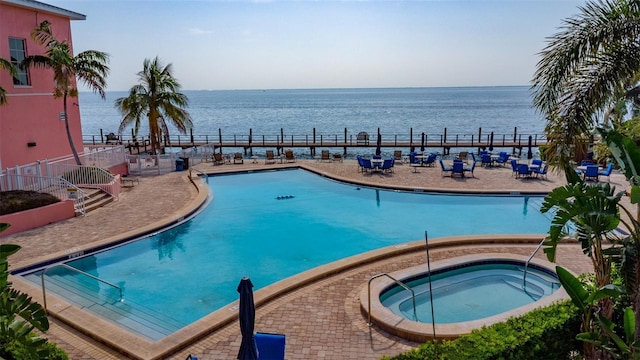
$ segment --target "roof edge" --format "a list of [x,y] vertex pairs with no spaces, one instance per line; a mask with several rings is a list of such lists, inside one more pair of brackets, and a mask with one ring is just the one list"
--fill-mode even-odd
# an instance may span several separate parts
[[14,5],[31,9],[38,10],[66,17],[72,20],[86,20],[86,15],[75,12],[58,7],[33,0],[0,0],[0,2],[8,3]]

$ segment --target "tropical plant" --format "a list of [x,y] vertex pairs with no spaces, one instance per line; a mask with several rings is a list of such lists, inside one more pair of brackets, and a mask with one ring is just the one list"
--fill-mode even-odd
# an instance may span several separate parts
[[186,134],[186,130],[192,127],[191,117],[185,109],[188,105],[188,98],[183,94],[179,92],[181,86],[172,73],[172,65],[163,66],[157,56],[154,60],[144,59],[143,70],[138,73],[139,83],[131,88],[127,97],[120,98],[115,101],[115,105],[123,116],[119,129],[121,134],[126,126],[133,125],[134,129],[134,137],[138,136],[142,118],[146,116],[148,120],[150,143],[152,153],[157,153],[161,148],[163,134],[169,138],[168,121],[181,133]]
[[546,158],[554,165],[562,168],[571,161],[575,149],[584,145],[584,140],[594,128],[599,115],[614,107],[622,97],[633,97],[640,69],[640,0],[591,0],[579,9],[579,14],[564,21],[561,31],[551,37],[547,46],[542,52],[533,80],[534,105],[544,114],[547,120],[546,130],[549,147]]
[[[10,61],[3,58],[0,58],[0,69],[5,69],[9,71],[11,75],[15,77],[19,75],[16,68]],[[2,87],[0,85],[0,106],[3,105],[7,104],[6,90]]]
[[76,78],[82,81],[85,85],[105,99],[106,76],[109,72],[108,61],[109,55],[103,52],[92,50],[88,50],[80,53],[74,57],[69,42],[56,40],[51,31],[49,21],[43,21],[31,34],[33,40],[46,47],[45,55],[27,56],[22,63],[23,67],[49,68],[53,70],[54,76],[54,97],[63,99],[63,106],[65,126],[69,144],[77,165],[82,165],[72,138],[67,115],[68,106],[67,101],[68,97],[77,98],[78,92]]
[[[8,257],[20,250],[20,246],[12,244],[0,244],[0,357],[10,359],[16,359],[15,352],[20,352],[19,359],[49,359],[51,354],[57,348],[49,346],[47,340],[34,333],[34,329],[44,332],[50,328],[46,312],[39,304],[33,301],[31,297],[11,287],[11,282],[8,281],[9,271]],[[0,233],[10,226],[0,222]]]

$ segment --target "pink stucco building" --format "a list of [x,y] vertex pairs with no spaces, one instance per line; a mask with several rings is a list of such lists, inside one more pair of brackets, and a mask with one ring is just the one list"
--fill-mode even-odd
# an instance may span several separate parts
[[[0,70],[0,85],[7,92],[8,104],[0,107],[0,169],[31,163],[39,160],[56,158],[70,155],[71,151],[67,138],[63,116],[63,102],[61,98],[54,98],[53,94],[54,86],[52,69],[30,69],[20,73],[18,78],[13,78],[7,70]],[[55,38],[72,44],[70,20],[85,20],[84,15],[33,0],[0,0],[0,57],[17,63],[26,56],[44,54],[45,48],[33,41],[30,35],[33,29],[46,20],[51,23],[51,29]],[[77,98],[68,98],[68,119],[76,148],[81,153],[83,146],[79,107]]]

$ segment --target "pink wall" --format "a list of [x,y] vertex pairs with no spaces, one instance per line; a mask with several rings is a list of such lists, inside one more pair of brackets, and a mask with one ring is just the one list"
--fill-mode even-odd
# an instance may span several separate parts
[[[56,99],[53,95],[53,72],[49,69],[29,69],[31,86],[14,86],[11,75],[6,71],[0,69],[0,84],[8,94],[8,104],[0,107],[0,169],[34,162],[38,160],[49,159],[70,155],[71,151],[67,138],[64,121],[59,120],[59,113],[63,111],[63,102],[61,98]],[[57,40],[71,42],[70,18],[59,15],[19,7],[0,1],[0,57],[10,60],[9,37],[26,39],[27,55],[44,54],[44,48],[31,40],[30,33],[41,21],[48,20],[51,24],[51,29]],[[69,98],[67,102],[69,123],[77,152],[83,152],[82,135],[79,107],[72,103],[78,103],[78,98]],[[28,147],[28,142],[36,142],[36,147]]]
[[0,237],[35,228],[70,218],[75,217],[75,213],[73,200],[65,200],[54,204],[11,214],[0,216],[0,223],[7,223],[11,225],[8,229],[0,233]]

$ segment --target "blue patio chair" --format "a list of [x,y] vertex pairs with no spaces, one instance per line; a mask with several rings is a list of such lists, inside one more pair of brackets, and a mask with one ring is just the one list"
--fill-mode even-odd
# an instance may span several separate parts
[[593,165],[593,162],[589,160],[582,160],[580,166],[586,166]]
[[512,159],[511,161],[512,171],[512,176],[517,176],[518,170],[518,164],[516,159]]
[[583,177],[584,181],[592,180],[597,182],[598,180],[599,173],[598,166],[596,165],[587,165],[585,170],[583,174]]
[[454,161],[451,173],[451,176],[458,175],[462,177],[464,177],[464,165],[462,161]]
[[601,171],[599,171],[598,175],[601,176],[605,176],[607,177],[607,181],[610,181],[610,175],[612,171],[613,167],[613,163],[611,162],[610,161],[605,170]]
[[523,177],[529,178],[532,174],[532,172],[529,168],[527,164],[520,164],[517,169],[518,169],[516,177],[518,178]]
[[417,155],[417,153],[415,152],[410,152],[409,157],[410,161],[410,164],[419,164],[421,163],[420,159],[416,157]]
[[474,177],[474,171],[476,163],[474,160],[470,167],[466,167],[463,169],[466,173],[467,172],[471,173],[471,176]]
[[370,159],[364,158],[362,158],[362,162],[363,172],[371,170],[373,170],[375,167],[372,163]]
[[359,172],[363,172],[365,171],[365,167],[362,156],[361,155],[357,155],[357,160],[359,168]]
[[540,167],[534,170],[533,172],[535,173],[536,177],[539,176],[546,178],[547,178],[548,164],[545,164]]
[[473,162],[476,162],[477,160],[476,155],[475,157],[475,153],[471,152],[471,154]]
[[439,159],[440,167],[441,165],[442,176],[446,176],[445,175],[447,172],[451,174],[451,173],[453,170],[453,168],[451,167],[445,166],[442,160],[443,159]]
[[509,160],[509,154],[505,152],[500,152],[499,155],[498,159],[495,161],[497,162],[501,165],[502,165],[506,164]]
[[286,339],[285,335],[281,334],[262,333],[258,332],[254,336],[255,341],[258,352],[258,360],[285,360],[285,351]]
[[394,159],[384,159],[384,160],[381,166],[380,165],[380,169],[383,173],[386,172],[393,172],[393,169]]
[[492,164],[492,160],[490,155],[488,154],[483,154],[481,157],[481,164],[485,166],[491,166]]
[[541,159],[534,159],[531,161],[531,165],[534,165],[542,167],[542,165],[543,163]]
[[433,153],[430,153],[428,157],[424,160],[423,165],[428,166],[434,166],[435,161],[437,157],[437,154]]

